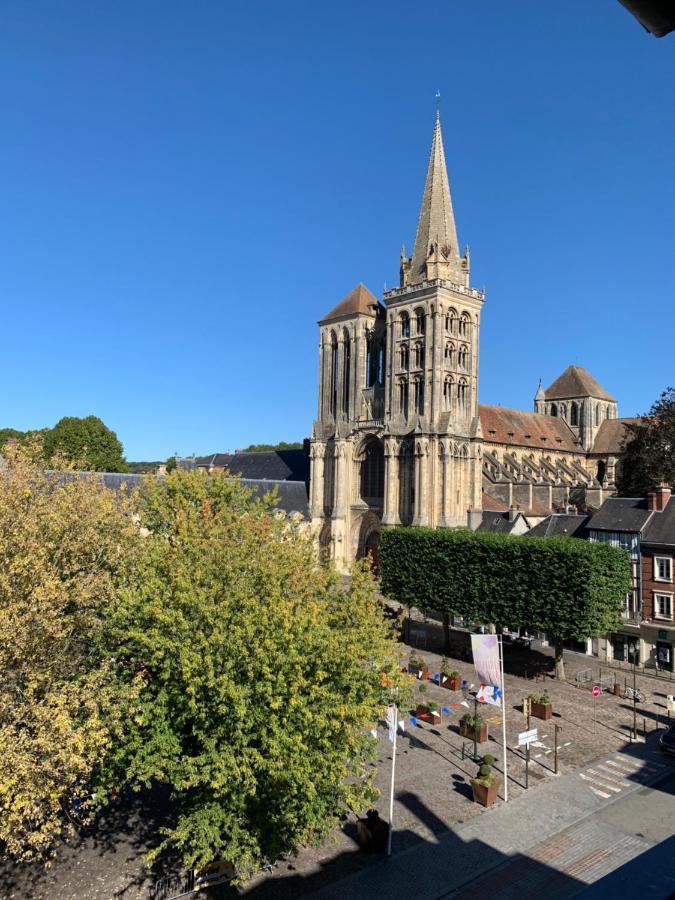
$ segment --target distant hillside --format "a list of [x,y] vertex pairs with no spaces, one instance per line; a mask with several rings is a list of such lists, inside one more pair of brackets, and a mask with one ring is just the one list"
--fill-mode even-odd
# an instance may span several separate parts
[[147,461],[127,462],[128,471],[133,474],[154,474],[159,466],[164,464],[164,460],[159,461]]

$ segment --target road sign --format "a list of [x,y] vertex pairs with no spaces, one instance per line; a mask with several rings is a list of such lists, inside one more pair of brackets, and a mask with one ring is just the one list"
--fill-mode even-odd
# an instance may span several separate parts
[[594,685],[593,686],[593,696],[597,698],[600,694],[600,686],[596,684]]
[[535,728],[518,734],[518,746],[522,746],[527,745],[537,740],[538,740],[538,732],[537,728]]

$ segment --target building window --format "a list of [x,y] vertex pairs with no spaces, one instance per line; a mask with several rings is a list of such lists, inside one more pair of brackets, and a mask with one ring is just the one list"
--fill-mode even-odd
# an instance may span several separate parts
[[415,345],[415,368],[424,368],[424,348],[423,344],[419,343]]
[[672,619],[672,595],[668,594],[664,594],[654,593],[654,617],[660,619]]
[[598,403],[595,408],[595,425],[598,426],[600,425],[600,406]]
[[445,351],[444,356],[446,363],[448,367],[454,367],[454,354],[455,350],[453,342],[448,342],[445,346]]
[[558,409],[557,404],[553,403],[552,402],[550,409],[550,415],[553,417],[558,417]]
[[407,344],[403,344],[400,349],[400,365],[403,370],[407,370],[409,365],[409,348]]
[[443,406],[445,411],[451,411],[452,401],[453,381],[451,378],[445,380],[444,384],[443,397]]
[[410,321],[407,313],[402,313],[401,318],[401,335],[404,339],[410,337]]
[[458,368],[465,370],[467,369],[468,354],[468,350],[466,346],[460,346],[458,353]]
[[409,389],[407,380],[399,382],[399,410],[406,419],[408,416],[408,405]]
[[655,580],[660,581],[672,582],[672,557],[654,557],[654,576]]
[[449,333],[454,334],[457,332],[457,313],[454,309],[450,309],[446,316],[446,329]]
[[344,361],[343,370],[342,412],[349,417],[350,391],[351,365],[351,344],[349,334],[345,329],[343,343],[343,357]]
[[574,427],[579,425],[579,420],[578,407],[576,402],[572,402],[570,409],[570,425]]
[[464,382],[460,382],[457,387],[457,399],[460,410],[463,410],[465,407],[467,399],[467,384]]
[[423,335],[425,332],[425,318],[424,314],[422,310],[417,310],[415,315],[416,319],[416,335]]
[[459,334],[466,337],[468,335],[469,325],[469,318],[464,312],[459,322]]
[[421,416],[424,412],[424,383],[420,378],[414,381],[414,407],[417,413]]

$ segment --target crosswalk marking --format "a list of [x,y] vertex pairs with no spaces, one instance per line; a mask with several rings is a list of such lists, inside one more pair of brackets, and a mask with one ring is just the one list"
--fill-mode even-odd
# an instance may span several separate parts
[[607,774],[602,774],[602,777],[615,783],[620,785],[622,787],[630,787],[629,783],[623,779],[613,777],[620,774],[620,770],[611,768],[605,765],[598,765],[596,769],[602,770],[602,773],[609,773]]
[[613,782],[616,784],[616,779],[602,774],[594,769],[587,769],[588,774],[593,776],[594,781],[603,787],[617,793],[621,792],[622,787],[614,787],[609,784],[604,783],[607,782]]
[[612,795],[604,791],[611,791],[617,793],[621,792],[621,789],[610,786],[603,783],[580,772],[580,778],[589,783],[590,790],[604,798],[608,798]]

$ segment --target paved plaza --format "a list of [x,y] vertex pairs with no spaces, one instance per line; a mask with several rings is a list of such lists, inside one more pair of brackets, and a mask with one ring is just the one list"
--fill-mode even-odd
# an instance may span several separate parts
[[[410,723],[410,709],[400,711],[406,727],[398,740],[392,862],[363,854],[356,842],[356,816],[351,813],[323,846],[302,851],[297,858],[279,861],[272,874],[261,874],[238,893],[256,900],[286,900],[316,894],[323,900],[376,896],[385,886],[391,897],[439,897],[442,891],[458,890],[474,877],[486,878],[479,893],[497,897],[495,867],[511,866],[509,878],[520,884],[525,876],[538,887],[554,877],[561,896],[651,846],[652,840],[631,834],[609,832],[617,822],[581,826],[583,818],[617,804],[640,785],[668,772],[675,764],[656,753],[656,725],[666,721],[666,693],[675,692],[675,683],[638,674],[636,681],[646,700],[637,705],[639,737],[646,726],[647,743],[630,743],[633,703],[605,691],[594,701],[589,682],[577,688],[576,674],[590,670],[596,682],[609,671],[587,656],[565,653],[566,681],[558,684],[547,672],[552,671],[552,655],[546,648],[523,650],[507,647],[505,681],[509,802],[486,810],[472,801],[470,782],[478,767],[461,752],[473,746],[458,735],[458,718],[474,706],[469,692],[451,692],[428,683],[425,693],[414,683],[415,700],[434,700],[448,711],[436,725]],[[4,873],[0,897],[40,900],[68,900],[72,897],[146,899],[153,880],[142,863],[162,813],[132,799],[109,811],[100,828],[66,847],[48,871],[15,869]],[[526,791],[523,751],[517,746],[518,734],[527,727],[521,702],[529,693],[547,690],[553,702],[554,717],[547,722],[531,719],[540,739],[531,749],[529,787]],[[438,624],[418,622],[411,632],[416,646],[400,643],[402,667],[412,652],[424,657],[433,673],[439,671],[441,635]],[[383,721],[379,726],[376,784],[381,792],[377,807],[387,819],[392,750]],[[481,712],[488,721],[489,736],[478,752],[496,757],[495,770],[502,776],[501,712],[495,707],[482,707]],[[465,658],[470,636],[453,630],[451,663],[470,684],[474,679],[472,664]],[[559,726],[559,776],[553,774],[555,725]],[[396,893],[395,884],[406,885],[408,893]],[[451,856],[453,879],[448,880],[448,860]],[[632,673],[617,674],[632,684]]]

